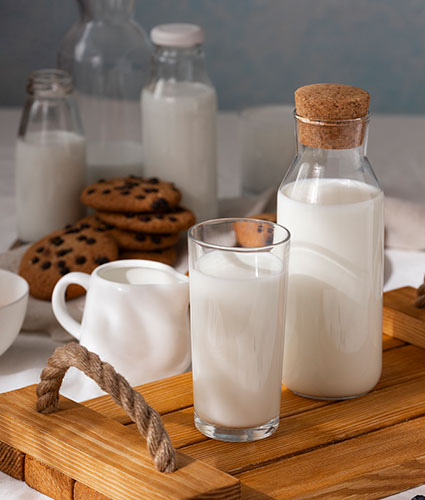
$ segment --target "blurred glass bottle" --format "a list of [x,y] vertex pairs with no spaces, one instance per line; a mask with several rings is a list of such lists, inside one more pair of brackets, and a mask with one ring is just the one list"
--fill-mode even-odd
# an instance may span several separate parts
[[80,195],[86,181],[85,142],[77,107],[73,99],[71,77],[67,72],[55,69],[44,69],[33,72],[29,77],[27,85],[27,99],[21,118],[15,150],[15,174],[16,186],[17,230],[18,238],[22,241],[35,241],[53,231],[75,222],[84,215],[84,208],[80,201]]
[[146,84],[149,74],[149,66],[151,54],[150,44],[143,30],[133,19],[134,0],[78,0],[80,19],[63,38],[58,55],[58,66],[70,72],[73,78],[75,93],[82,119],[87,141],[88,181],[93,182],[100,178],[142,173],[143,157],[141,139],[141,122],[139,100],[142,87]]
[[198,220],[204,220],[217,217],[217,154],[216,121],[217,98],[215,90],[207,74],[203,47],[204,35],[203,30],[197,25],[176,23],[156,26],[151,30],[151,37],[154,47],[152,62],[151,79],[142,92],[142,114],[145,167],[147,176],[156,176],[176,183],[183,195],[183,204],[193,210]]

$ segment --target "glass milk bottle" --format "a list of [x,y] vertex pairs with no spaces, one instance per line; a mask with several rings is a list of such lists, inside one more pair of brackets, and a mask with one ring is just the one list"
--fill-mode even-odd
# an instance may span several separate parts
[[86,175],[85,142],[77,108],[72,96],[72,84],[70,75],[66,71],[51,69],[36,71],[30,75],[27,86],[28,97],[21,119],[15,151],[15,165],[17,220],[17,236],[22,241],[34,241],[57,229],[76,221],[84,215],[84,208],[80,201],[80,194],[85,185]]
[[291,233],[292,241],[289,269],[287,316],[283,374],[283,383],[296,394],[319,399],[345,399],[365,394],[375,386],[381,374],[382,350],[383,232],[383,193],[366,156],[366,148],[369,119],[369,94],[364,90],[349,86],[333,84],[316,84],[299,88],[295,93],[296,107],[297,154],[279,189],[278,196],[278,223],[288,228]]
[[77,102],[80,110],[87,141],[88,182],[94,182],[102,178],[125,176],[131,174],[140,175],[143,171],[143,156],[141,138],[140,94],[149,77],[149,63],[151,55],[151,47],[144,31],[133,18],[134,0],[78,0],[80,18],[63,38],[58,55],[58,66],[72,74]]
[[216,93],[206,73],[203,46],[204,34],[199,26],[188,24],[167,24],[152,28],[151,37],[155,47],[152,64],[152,79],[142,93],[142,132],[143,138],[145,175],[156,176],[176,183],[183,195],[183,204],[193,210],[198,220],[213,218],[217,216],[216,129]]

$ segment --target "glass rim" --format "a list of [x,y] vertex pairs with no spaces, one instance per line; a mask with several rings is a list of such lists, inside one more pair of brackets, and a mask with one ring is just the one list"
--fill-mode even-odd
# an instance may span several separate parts
[[325,120],[317,119],[313,119],[299,115],[297,113],[295,108],[293,114],[295,119],[303,123],[315,125],[338,126],[354,124],[369,123],[371,116],[370,111],[368,114],[361,117],[349,119]]
[[[286,227],[274,222],[265,220],[247,217],[229,217],[225,218],[218,218],[200,222],[192,226],[188,231],[188,239],[205,248],[226,251],[231,251],[243,253],[254,253],[260,251],[268,251],[272,249],[288,243],[290,241],[291,235],[290,231]],[[284,230],[286,234],[284,238],[276,242],[265,245],[253,247],[234,247],[212,243],[210,243],[200,240],[194,236],[193,232],[201,226],[210,225],[217,225],[221,223],[234,223],[236,222],[252,222],[264,224]]]

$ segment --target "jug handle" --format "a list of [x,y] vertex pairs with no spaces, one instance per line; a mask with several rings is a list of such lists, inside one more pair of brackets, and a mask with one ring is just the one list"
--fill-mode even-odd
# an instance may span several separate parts
[[77,272],[71,272],[60,279],[57,283],[53,291],[52,298],[52,306],[55,317],[61,325],[66,330],[78,340],[80,340],[81,334],[81,324],[76,321],[70,314],[66,306],[65,295],[67,287],[72,284],[76,284],[82,286],[87,292],[89,288],[90,275],[85,273]]

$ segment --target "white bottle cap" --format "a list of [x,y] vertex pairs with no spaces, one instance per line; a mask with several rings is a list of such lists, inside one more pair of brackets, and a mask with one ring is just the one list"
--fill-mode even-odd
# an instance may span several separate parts
[[193,24],[173,23],[170,24],[165,24],[156,26],[152,29],[150,34],[153,43],[157,45],[175,47],[190,47],[204,42],[204,34],[201,27]]

